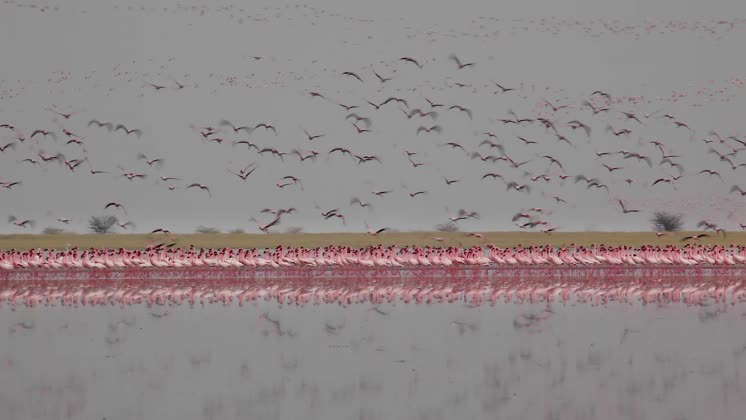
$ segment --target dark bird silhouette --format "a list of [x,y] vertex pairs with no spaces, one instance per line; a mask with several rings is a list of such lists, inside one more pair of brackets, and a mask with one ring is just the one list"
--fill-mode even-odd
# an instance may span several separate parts
[[405,115],[409,119],[413,118],[416,114],[424,118],[425,117],[430,117],[434,120],[438,118],[438,114],[436,111],[432,110],[428,112],[424,112],[421,110],[417,108],[416,108],[408,112],[401,110]]
[[640,210],[634,209],[627,209],[624,204],[622,200],[617,200],[623,212],[623,214],[634,213],[640,212]]
[[392,78],[386,78],[382,76],[374,70],[373,71],[373,72],[376,77],[379,81],[380,83],[384,83],[388,81],[392,80]]
[[40,150],[37,155],[41,158],[43,162],[48,162],[54,160],[60,161],[64,160],[64,155],[61,153],[57,153],[56,155],[50,156],[46,156],[44,152]]
[[396,97],[390,97],[388,98],[382,102],[381,102],[379,106],[382,106],[392,102],[396,102],[400,104],[404,105],[405,108],[409,108],[407,99]]
[[230,170],[228,170],[228,172],[236,176],[242,180],[242,181],[246,181],[246,180],[250,175],[254,173],[257,168],[255,167],[249,170],[249,166],[245,167],[247,168],[242,169],[238,172],[234,172]]
[[469,109],[459,105],[453,105],[448,108],[450,110],[454,110],[454,109],[465,113],[469,118],[470,119],[472,119],[472,111]]
[[651,185],[651,186],[655,186],[657,184],[662,182],[671,184],[672,182],[672,180],[668,178],[657,178]]
[[514,215],[511,220],[512,222],[516,222],[518,220],[522,218],[526,218],[530,219],[532,216],[531,214],[523,212],[519,212]]
[[432,109],[434,109],[438,107],[443,107],[446,105],[442,104],[436,103],[427,98],[425,98],[425,100],[429,105]]
[[160,167],[161,166],[162,166],[165,161],[163,158],[159,158],[149,159],[148,158],[145,154],[141,153],[139,153],[137,157],[140,160],[145,160],[147,165],[150,166],[156,165]]
[[351,118],[355,119],[355,123],[359,122],[361,121],[365,123],[367,127],[371,127],[371,121],[369,118],[360,116],[356,113],[350,113],[344,117],[347,120]]
[[358,127],[355,123],[352,123],[353,126],[356,130],[358,134],[361,134],[371,132],[371,130],[366,128],[362,128]]
[[613,167],[604,163],[601,165],[603,166],[610,172],[614,172],[612,171],[623,169],[623,167]]
[[580,129],[578,128],[583,129],[587,137],[590,137],[591,131],[591,127],[585,124],[578,120],[573,120],[568,122],[568,124],[573,130]]
[[21,185],[23,183],[20,181],[13,181],[11,182],[0,182],[0,186],[8,190],[10,190],[14,187]]
[[737,192],[742,196],[746,196],[746,191],[744,191],[741,187],[737,185],[733,185],[729,191],[730,193]]
[[233,141],[232,145],[245,144],[249,150],[253,148],[258,152],[261,149],[258,145],[251,142],[247,140],[236,140],[238,141]]
[[238,132],[243,130],[244,131],[249,135],[251,135],[254,129],[254,127],[246,126],[236,126],[232,123],[229,121],[225,119],[224,119],[220,121],[219,125],[222,126],[226,126],[230,127],[233,131],[234,133],[238,133]]
[[376,236],[385,231],[389,230],[389,228],[385,227],[384,227],[374,231],[369,230],[368,233],[373,236]]
[[205,185],[197,183],[192,183],[186,187],[186,189],[193,188],[198,188],[202,190],[207,192],[210,197],[212,197],[210,189]]
[[686,241],[694,239],[699,239],[705,237],[709,237],[710,235],[706,233],[699,233],[701,234],[697,234],[683,237],[681,240],[682,241]]
[[550,162],[550,167],[552,164],[556,164],[559,167],[564,170],[564,168],[560,161],[553,157],[554,156],[547,155],[543,155],[542,157],[549,160]]
[[30,219],[19,220],[19,219],[12,215],[8,217],[9,224],[10,223],[11,223],[19,227],[25,228],[29,227],[33,227],[35,225],[35,221]]
[[443,177],[446,184],[446,185],[450,185],[456,183],[461,181],[458,179],[448,179],[447,177]]
[[265,233],[269,233],[268,229],[279,224],[279,223],[281,219],[281,215],[277,215],[272,221],[263,226],[261,226],[257,225],[259,230]]
[[459,70],[468,67],[473,66],[477,63],[472,62],[464,63],[454,54],[450,54],[452,55],[449,55],[449,59],[454,61],[457,65]]
[[342,72],[342,75],[348,76],[352,77],[356,79],[362,83],[364,82],[362,78],[357,74],[353,72],[349,71],[344,71],[346,72]]
[[596,108],[593,104],[588,101],[584,101],[582,106],[586,106],[590,108],[591,108],[593,115],[595,115],[602,112],[606,112],[610,110],[610,108],[606,107],[600,107]]
[[110,202],[106,204],[104,208],[105,210],[113,207],[121,210],[126,214],[127,213],[125,207],[121,203],[115,202]]
[[[505,87],[498,83],[494,81],[491,82],[494,84],[500,89],[501,93],[505,93],[516,90],[514,89],[516,88],[511,88]],[[496,91],[495,93],[497,93]]]
[[599,95],[607,99],[607,100],[611,100],[611,96],[607,93],[599,90],[597,90],[593,92],[592,91],[591,96],[595,95]]
[[522,141],[525,145],[534,144],[539,144],[535,141],[526,139],[526,138],[519,136],[517,136],[518,139]]
[[124,223],[118,223],[117,221],[117,225],[122,229],[126,230],[130,227],[134,228],[135,226],[135,225],[132,221],[128,221]]
[[103,122],[96,119],[94,119],[89,121],[88,126],[90,126],[94,125],[98,127],[103,127],[107,129],[110,133],[113,129],[113,123],[109,122]]
[[415,133],[419,135],[423,131],[428,133],[433,132],[439,133],[439,135],[442,131],[442,127],[438,125],[435,125],[430,127],[420,126]]
[[623,111],[620,112],[629,120],[630,119],[635,121],[640,124],[642,124],[642,123],[637,117],[634,113],[627,112]]
[[422,69],[422,65],[415,59],[410,57],[402,57],[398,60],[409,62],[415,64],[418,68]]
[[723,179],[720,173],[717,171],[712,170],[708,169],[703,169],[697,174],[706,174],[711,176],[714,175],[721,179],[721,182]]
[[275,135],[277,135],[277,131],[275,127],[272,124],[268,123],[260,123],[255,125],[254,129],[263,128],[269,131],[269,130],[273,131]]
[[335,147],[328,152],[328,155],[330,155],[335,152],[340,152],[344,154],[351,155],[352,155],[352,152],[348,149],[341,147]]
[[461,151],[465,151],[464,147],[460,144],[456,142],[450,141],[452,142],[447,142],[442,145],[447,146],[448,146],[452,148],[457,148],[463,150]]
[[325,136],[325,134],[323,134],[311,135],[307,130],[303,129],[304,132],[306,136],[309,141],[313,141],[314,140]]
[[45,137],[49,136],[53,138],[56,142],[57,138],[57,135],[53,131],[41,129],[36,129],[38,130],[34,130],[30,135],[29,138],[32,139],[37,135],[41,135]]
[[544,100],[544,103],[550,106],[551,109],[555,112],[561,109],[568,108],[569,108],[569,105],[562,105],[556,106],[547,100]]
[[364,208],[368,207],[369,209],[371,206],[372,205],[368,202],[364,202],[359,199],[360,198],[354,197],[350,200],[350,205],[358,204],[360,207]]
[[514,181],[512,181],[506,184],[506,190],[514,189],[517,191],[524,191],[528,193],[530,193],[530,191],[531,187],[529,185],[525,184],[519,184]]
[[128,129],[125,125],[121,124],[117,124],[113,131],[116,132],[121,129],[122,130],[127,134],[125,135],[135,134],[139,139],[142,135],[142,130],[138,129]]
[[627,129],[616,130],[610,125],[608,125],[606,130],[611,133],[615,136],[627,135],[631,134],[631,130]]
[[166,86],[162,85],[158,85],[150,82],[146,82],[146,84],[153,88],[157,91],[159,91],[162,89],[166,88]]

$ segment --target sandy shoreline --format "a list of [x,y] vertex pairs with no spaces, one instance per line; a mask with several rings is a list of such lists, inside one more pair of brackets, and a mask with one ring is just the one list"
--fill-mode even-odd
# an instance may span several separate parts
[[[687,231],[670,233],[658,238],[654,232],[557,232],[549,234],[538,232],[479,232],[482,238],[471,236],[466,232],[447,233],[443,232],[399,232],[385,233],[375,236],[365,233],[312,233],[290,234],[107,234],[59,234],[55,235],[19,234],[0,235],[0,249],[25,249],[38,248],[61,249],[68,247],[93,248],[143,248],[149,245],[175,242],[178,247],[196,246],[206,248],[232,247],[237,248],[266,248],[278,246],[315,247],[334,245],[361,247],[380,244],[385,245],[451,246],[465,247],[490,244],[502,247],[547,244],[557,246],[601,244],[638,246],[647,244],[656,245],[685,245],[681,239],[698,232]],[[709,237],[699,239],[696,243],[711,245],[741,244],[746,246],[746,232],[727,232],[724,236],[709,232]]]

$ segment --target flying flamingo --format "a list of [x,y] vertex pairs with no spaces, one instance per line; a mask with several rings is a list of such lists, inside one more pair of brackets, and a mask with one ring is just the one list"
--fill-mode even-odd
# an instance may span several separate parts
[[19,227],[25,228],[29,227],[33,227],[35,223],[35,221],[30,219],[20,220],[14,216],[10,215],[8,218],[9,223],[11,223]]
[[617,200],[617,201],[622,209],[623,213],[624,214],[640,212],[640,210],[634,209],[627,209],[624,204],[622,200]]
[[193,188],[198,188],[202,190],[207,192],[210,197],[212,197],[211,192],[208,186],[198,183],[192,183],[186,187],[186,189]]
[[[498,83],[494,81],[491,82],[498,87],[500,89],[501,93],[505,93],[516,90],[515,88],[511,88],[505,87]],[[496,94],[497,92],[498,91],[493,92]]]
[[127,214],[125,207],[120,203],[116,202],[110,202],[105,205],[104,209],[107,209],[111,207],[117,208],[123,211],[125,215],[126,214]]
[[472,62],[463,63],[455,54],[451,54],[448,58],[454,61],[457,65],[459,70],[468,67],[476,65],[476,63]]

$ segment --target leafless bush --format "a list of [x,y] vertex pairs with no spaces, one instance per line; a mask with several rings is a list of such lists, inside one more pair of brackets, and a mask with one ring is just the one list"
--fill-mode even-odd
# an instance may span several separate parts
[[303,232],[303,228],[301,227],[288,227],[285,232],[288,234],[299,234]]
[[54,227],[46,227],[42,232],[42,234],[49,235],[54,235],[63,233],[64,231],[63,229]]
[[664,211],[655,212],[651,221],[655,230],[658,231],[664,231],[668,232],[677,231],[681,229],[683,224],[683,216],[680,214],[675,214]]
[[110,230],[118,220],[115,216],[108,215],[106,216],[92,216],[89,220],[89,228],[92,232],[96,233],[101,234],[109,233]]
[[246,232],[243,229],[237,228],[232,230],[228,233],[235,234],[243,234]]

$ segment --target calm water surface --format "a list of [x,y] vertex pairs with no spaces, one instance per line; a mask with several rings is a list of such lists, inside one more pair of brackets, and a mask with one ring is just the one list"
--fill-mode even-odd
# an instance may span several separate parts
[[503,304],[473,307],[463,304],[416,305],[412,304],[359,305],[281,306],[274,302],[259,302],[240,307],[219,305],[85,308],[0,308],[0,417],[4,420],[53,419],[162,419],[498,419],[742,419],[746,408],[746,305],[666,306],[632,304],[588,305]]

